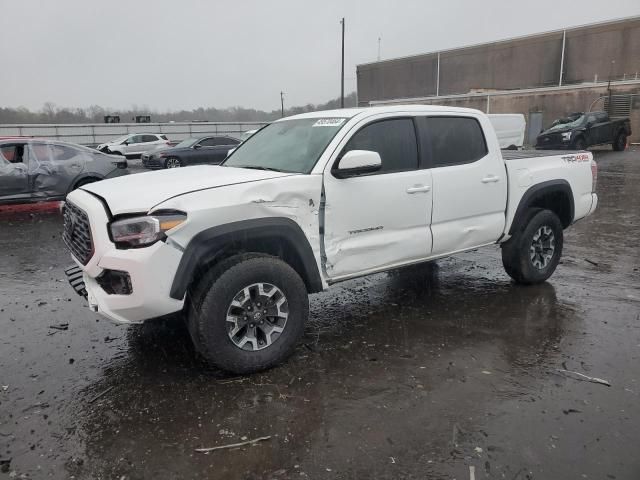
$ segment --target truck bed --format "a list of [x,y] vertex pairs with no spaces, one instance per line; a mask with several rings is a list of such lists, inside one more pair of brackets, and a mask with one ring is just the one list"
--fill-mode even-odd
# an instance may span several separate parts
[[558,155],[564,155],[577,152],[574,150],[535,150],[502,150],[502,156],[505,161],[514,160],[543,157]]

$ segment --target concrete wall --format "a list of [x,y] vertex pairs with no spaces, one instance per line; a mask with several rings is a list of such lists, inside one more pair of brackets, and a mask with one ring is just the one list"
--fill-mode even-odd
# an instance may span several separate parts
[[[559,79],[562,33],[521,40],[517,40],[455,50],[441,53],[440,68],[440,95],[458,94],[465,93],[475,89],[507,89],[524,88],[556,84]],[[542,59],[537,61],[531,59]]]
[[[563,31],[559,31],[510,40],[440,52],[440,95],[462,94],[478,89],[499,90],[528,88],[558,85],[560,78],[560,68],[562,53]],[[566,38],[562,84],[592,82],[597,74],[598,80],[633,78],[640,70],[640,16],[611,23],[566,29]],[[361,65],[357,66],[358,100],[360,105],[368,105],[370,101],[429,96],[436,94],[438,52],[427,54]]]

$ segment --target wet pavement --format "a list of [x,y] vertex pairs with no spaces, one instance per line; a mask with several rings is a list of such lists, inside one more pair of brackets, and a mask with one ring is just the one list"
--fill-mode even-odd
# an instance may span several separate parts
[[[0,471],[0,478],[157,479],[173,478],[446,479],[640,479],[640,247],[640,150],[622,153],[598,151],[600,209],[566,231],[564,260],[548,283],[530,287],[515,286],[503,272],[497,247],[486,248],[433,264],[347,282],[311,298],[311,318],[302,344],[287,364],[266,373],[236,378],[206,368],[196,359],[180,317],[131,327],[113,325],[89,312],[67,284],[62,269],[71,263],[60,237],[60,214],[4,214],[0,219]],[[264,437],[271,437],[252,446],[201,453],[194,450]],[[610,387],[558,370],[569,370],[606,380]]]

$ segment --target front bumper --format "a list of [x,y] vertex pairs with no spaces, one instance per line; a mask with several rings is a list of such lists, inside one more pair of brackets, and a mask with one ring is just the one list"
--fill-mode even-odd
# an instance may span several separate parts
[[[94,254],[85,266],[72,256],[83,276],[80,283],[78,270],[70,269],[65,270],[70,282],[76,291],[87,298],[91,310],[117,323],[141,323],[147,320],[179,311],[183,308],[184,301],[171,298],[170,289],[182,255],[180,250],[164,242],[160,241],[148,247],[132,249],[117,249],[109,238],[107,230],[109,219],[100,201],[87,192],[75,191],[67,198],[86,212],[90,220],[90,225],[94,246]],[[107,270],[114,270],[129,273],[132,293],[124,295],[107,293],[97,279]]]
[[142,164],[145,168],[153,169],[157,169],[164,168],[164,162],[161,158],[157,157],[152,157],[148,154],[144,154],[141,156]]

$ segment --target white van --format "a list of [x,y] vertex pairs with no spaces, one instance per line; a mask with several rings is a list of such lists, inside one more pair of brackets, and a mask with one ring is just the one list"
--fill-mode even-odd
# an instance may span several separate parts
[[514,149],[523,148],[526,124],[525,118],[523,114],[488,114],[489,119],[493,126],[498,138],[500,149]]

